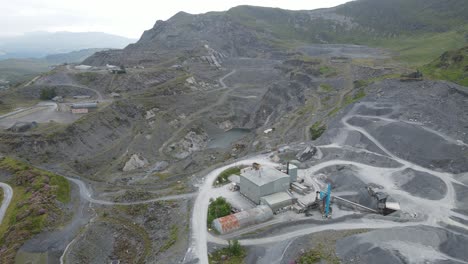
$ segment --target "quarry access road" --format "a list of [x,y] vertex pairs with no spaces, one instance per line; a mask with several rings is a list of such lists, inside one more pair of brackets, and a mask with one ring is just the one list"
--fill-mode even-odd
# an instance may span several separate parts
[[[366,218],[344,222],[317,225],[309,228],[292,231],[268,237],[238,240],[242,245],[258,245],[272,243],[327,230],[374,229],[423,225],[441,227],[448,224],[468,230],[468,225],[453,219],[457,218],[468,222],[468,216],[453,211],[456,207],[456,195],[453,184],[466,185],[456,180],[453,174],[429,169],[398,157],[390,151],[378,140],[362,127],[353,126],[347,121],[356,116],[363,117],[363,115],[355,115],[356,105],[349,113],[341,119],[342,128],[345,133],[354,132],[359,132],[381,150],[385,156],[399,163],[401,167],[393,168],[377,167],[357,162],[345,160],[330,160],[319,163],[305,170],[304,175],[313,175],[325,168],[338,165],[346,165],[351,166],[355,169],[360,180],[366,184],[377,183],[385,187],[383,191],[403,202],[402,211],[419,216],[402,222],[389,220]],[[196,261],[203,264],[208,263],[207,241],[219,244],[226,245],[227,240],[214,236],[207,232],[206,224],[208,207],[214,182],[219,174],[224,170],[230,167],[256,162],[269,165],[276,165],[269,160],[267,154],[234,163],[214,170],[207,175],[203,184],[200,188],[194,206],[192,218],[192,242],[185,257],[185,262]],[[434,200],[416,196],[402,189],[392,180],[392,176],[406,169],[410,169],[432,175],[442,180],[447,187],[447,191],[442,199]],[[452,145],[455,140],[440,133],[425,129],[425,130],[438,136]],[[387,118],[386,122],[405,122],[401,120]],[[340,147],[336,142],[331,144]],[[375,116],[367,116],[371,119]],[[378,156],[383,154],[374,153]],[[330,147],[329,144],[323,147]],[[370,153],[375,152],[365,150]],[[294,221],[289,222],[293,225]]]
[[0,207],[0,224],[1,224],[3,220],[6,213],[6,211],[10,204],[13,196],[13,190],[10,185],[6,184],[7,183],[0,182],[0,188],[4,189],[3,190],[4,195],[1,206]]
[[192,237],[191,244],[183,262],[198,259],[200,263],[208,263],[207,246],[208,235],[207,224],[206,226],[207,220],[208,207],[212,192],[210,192],[213,187],[213,183],[221,172],[231,167],[242,165],[248,165],[254,162],[273,166],[277,164],[270,161],[267,155],[262,155],[257,157],[243,160],[215,169],[205,176],[203,185],[200,187],[199,192],[194,204],[191,221]]
[[74,87],[91,91],[96,94],[98,102],[99,101],[104,101],[104,98],[102,94],[97,90],[84,85],[82,85],[71,83],[58,83],[53,85],[60,86],[65,86]]
[[87,201],[94,204],[107,205],[134,205],[150,203],[160,201],[178,200],[183,199],[190,199],[196,196],[196,193],[191,193],[176,195],[165,196],[157,198],[139,201],[131,202],[115,202],[104,200],[94,199],[91,192],[83,181],[75,178],[65,177],[70,181],[77,185],[79,188],[80,196]]

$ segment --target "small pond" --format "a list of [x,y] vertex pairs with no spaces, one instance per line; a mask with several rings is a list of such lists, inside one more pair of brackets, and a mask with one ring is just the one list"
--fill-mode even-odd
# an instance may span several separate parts
[[241,139],[251,132],[250,131],[249,129],[235,128],[232,129],[222,133],[211,135],[211,139],[208,143],[207,148],[227,148],[233,143]]

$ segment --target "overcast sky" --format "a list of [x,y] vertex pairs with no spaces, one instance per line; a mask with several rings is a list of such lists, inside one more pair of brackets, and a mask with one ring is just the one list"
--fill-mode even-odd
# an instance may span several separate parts
[[194,1],[188,0],[167,0],[163,1],[157,0],[0,0],[0,36],[16,35],[34,31],[71,31],[75,32],[92,31],[97,31],[115,34],[133,38],[139,38],[143,31],[152,27],[156,20],[166,20],[179,11],[183,11],[194,14],[212,11],[222,11],[238,5],[251,5],[275,7],[294,10],[304,9],[309,10],[318,8],[336,6],[350,0],[198,0]]

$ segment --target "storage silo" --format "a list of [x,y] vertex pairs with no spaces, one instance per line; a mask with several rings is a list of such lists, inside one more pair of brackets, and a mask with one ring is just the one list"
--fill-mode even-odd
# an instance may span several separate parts
[[246,227],[252,225],[261,223],[269,220],[273,218],[273,211],[267,205],[262,205],[251,209],[234,214],[219,218],[213,220],[212,226],[216,229],[219,233],[224,234]]

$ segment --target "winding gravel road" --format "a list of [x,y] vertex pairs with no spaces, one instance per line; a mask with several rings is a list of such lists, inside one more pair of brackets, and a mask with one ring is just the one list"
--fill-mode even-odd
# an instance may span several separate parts
[[[386,157],[402,165],[396,168],[377,167],[353,161],[341,160],[330,160],[319,163],[301,172],[307,175],[312,175],[325,168],[338,165],[348,165],[356,168],[359,177],[365,184],[372,183],[378,183],[386,187],[384,191],[404,202],[402,206],[402,211],[421,216],[409,221],[397,222],[393,220],[364,218],[342,222],[318,225],[307,228],[267,237],[238,240],[242,245],[259,245],[278,242],[326,230],[346,230],[366,228],[374,229],[423,225],[439,227],[449,224],[468,230],[468,226],[452,218],[455,217],[468,222],[468,216],[453,211],[456,207],[456,195],[453,184],[466,185],[456,180],[453,174],[429,169],[398,157],[390,151],[379,141],[363,128],[352,125],[348,122],[352,117],[371,118],[376,116],[355,115],[356,106],[341,120],[344,130],[348,133],[352,131],[359,132],[378,147]],[[214,170],[207,175],[196,199],[191,222],[192,242],[183,262],[190,263],[199,263],[204,264],[208,263],[207,241],[217,244],[227,245],[227,240],[214,236],[207,232],[207,211],[212,192],[213,183],[220,172],[230,167],[256,162],[269,165],[276,165],[269,160],[266,154],[231,164]],[[447,187],[447,192],[441,200],[431,200],[415,196],[410,193],[400,189],[392,180],[392,176],[406,169],[427,173],[438,178],[444,182]],[[452,144],[465,145],[441,133],[425,127],[421,124],[412,124],[438,136],[443,140]],[[343,148],[354,151],[353,147],[333,143],[322,147],[326,148]],[[400,120],[382,117],[377,118],[383,121],[388,122],[408,122]],[[381,156],[381,154],[365,150],[366,152]],[[356,152],[363,152],[357,148]],[[294,225],[294,221],[290,221],[291,225]]]
[[10,204],[12,199],[13,194],[13,190],[10,185],[0,182],[0,186],[3,190],[4,194],[4,198],[3,198],[1,207],[0,208],[0,224],[1,224],[5,215],[6,211]]
[[104,200],[94,199],[91,192],[83,181],[75,178],[64,177],[75,184],[79,187],[80,196],[87,201],[94,204],[107,205],[134,205],[150,203],[160,201],[164,201],[184,199],[189,199],[195,197],[197,193],[190,193],[177,195],[173,195],[167,196],[151,199],[139,201],[131,202],[115,202]]

